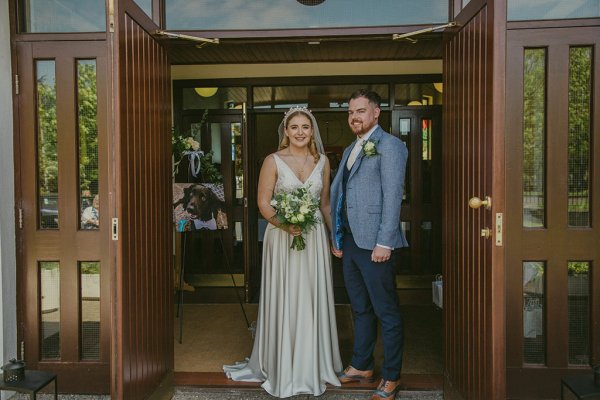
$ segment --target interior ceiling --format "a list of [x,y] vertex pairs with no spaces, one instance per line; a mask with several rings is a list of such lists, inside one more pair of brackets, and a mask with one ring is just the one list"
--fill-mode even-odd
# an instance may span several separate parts
[[200,44],[190,41],[178,39],[158,39],[167,47],[172,65],[199,64],[243,64],[266,63],[315,62],[336,62],[349,61],[353,62],[370,61],[389,61],[427,59],[441,59],[443,54],[442,35],[433,33],[416,37],[416,43],[405,40],[392,40],[391,35],[381,36],[356,36],[348,37],[304,38],[222,39],[219,44]]

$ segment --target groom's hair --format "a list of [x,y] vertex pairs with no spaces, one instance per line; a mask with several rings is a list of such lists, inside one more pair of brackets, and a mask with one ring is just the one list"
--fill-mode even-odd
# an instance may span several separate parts
[[352,100],[362,97],[368,99],[370,103],[374,104],[375,106],[380,107],[381,105],[381,98],[376,92],[364,89],[360,89],[351,94],[349,101]]

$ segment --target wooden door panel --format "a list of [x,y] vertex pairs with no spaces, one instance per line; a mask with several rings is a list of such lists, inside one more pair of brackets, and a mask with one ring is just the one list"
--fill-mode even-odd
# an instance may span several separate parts
[[[17,46],[19,74],[25,77],[18,100],[20,129],[19,137],[21,193],[20,206],[23,210],[23,227],[20,231],[23,272],[19,274],[22,307],[19,314],[20,334],[24,347],[24,356],[29,368],[50,370],[60,374],[61,391],[74,392],[108,393],[110,386],[109,378],[110,358],[110,265],[106,250],[108,246],[108,208],[107,172],[108,166],[106,119],[107,112],[106,91],[100,88],[106,86],[106,47],[104,42],[80,43],[60,42],[22,43]],[[96,90],[95,122],[97,145],[97,178],[94,189],[100,199],[100,228],[96,230],[82,230],[80,224],[81,207],[80,202],[79,140],[77,64],[79,60],[92,60],[95,65],[95,78],[89,82]],[[41,158],[40,147],[54,139],[40,128],[40,100],[36,68],[39,62],[54,62],[55,99],[56,112],[48,119],[56,124],[56,147],[51,150],[56,158],[58,198],[57,215],[58,229],[41,229],[41,196],[38,192],[40,183],[38,162]],[[50,312],[60,319],[47,324],[48,310],[43,309],[44,303],[42,296],[48,288],[40,271],[40,263],[59,262],[59,281],[53,288],[58,298],[54,303],[56,311]],[[82,287],[81,262],[99,262],[99,284],[94,289],[94,299],[82,299]],[[99,355],[84,361],[89,355],[88,331],[82,334],[82,326],[98,326],[98,337],[92,339]],[[50,358],[40,350],[54,336],[56,355]],[[86,322],[90,315],[83,311],[92,300],[99,306],[93,313],[93,322]],[[60,329],[51,336],[41,335],[42,330],[53,323]]]
[[119,236],[116,242],[115,289],[115,325],[113,340],[115,356],[112,374],[111,398],[133,400],[147,398],[154,393],[173,370],[173,272],[171,162],[171,96],[170,65],[166,51],[151,35],[158,27],[132,0],[115,1],[114,73],[115,79],[115,133],[114,138],[115,160],[115,213],[119,221]]
[[[513,149],[506,154],[510,171],[507,175],[507,185],[516,189],[507,193],[507,209],[511,210],[507,222],[512,228],[507,240],[507,315],[511,316],[507,321],[507,380],[508,394],[511,398],[558,397],[560,393],[560,377],[580,373],[589,373],[590,365],[598,362],[600,350],[597,327],[600,320],[599,296],[592,296],[600,285],[600,276],[594,270],[599,258],[600,231],[597,220],[600,210],[599,196],[590,196],[600,188],[600,176],[591,172],[600,154],[598,119],[600,114],[597,104],[600,94],[599,73],[600,58],[597,51],[599,43],[600,27],[563,27],[553,29],[515,29],[508,32],[507,115],[520,115],[520,118],[507,119],[507,148]],[[588,207],[589,226],[572,226],[570,218],[573,209],[568,200],[573,193],[570,187],[570,158],[574,154],[585,154],[589,145],[589,178],[586,189],[590,194]],[[543,106],[544,120],[540,127],[545,147],[541,159],[526,157],[526,130],[530,130],[532,96],[536,93],[546,94],[540,101]],[[529,226],[529,216],[525,180],[531,165],[535,165],[543,171],[542,212],[535,226]],[[578,324],[570,322],[569,314],[576,310],[574,304],[586,301],[574,294],[568,265],[574,262],[589,262],[587,274],[587,311]],[[589,87],[581,86],[576,97],[572,99],[569,88],[573,77],[570,64],[571,49],[589,48],[591,56],[590,65],[591,82]],[[582,115],[573,113],[571,102],[579,107],[583,97],[589,95],[589,143],[575,149],[569,142],[571,131],[585,129],[585,123],[578,121],[578,126],[572,126],[571,116]],[[540,263],[543,269],[539,276],[542,287],[539,306],[531,310],[530,300],[531,296],[524,263]],[[531,89],[531,53],[537,51],[544,52],[539,69],[544,82]],[[584,338],[586,328],[589,336],[588,349],[574,361],[570,359],[570,348],[582,333]],[[539,328],[532,331],[531,313],[536,310],[543,314]],[[532,358],[534,342],[537,347],[538,359]]]
[[[497,56],[491,46],[496,19],[495,14],[498,5],[491,1],[472,1],[457,17],[459,29],[445,34],[444,75],[444,127],[442,168],[443,172],[442,259],[444,286],[444,349],[445,399],[504,399],[504,389],[502,361],[504,356],[502,335],[503,329],[503,297],[493,295],[502,284],[493,281],[495,276],[502,276],[502,268],[494,242],[494,236],[487,239],[480,236],[483,228],[494,228],[494,216],[502,211],[502,165],[495,150],[501,134],[495,127],[501,112],[492,101],[495,87],[493,66]],[[471,209],[468,205],[470,197],[492,197],[492,208]]]

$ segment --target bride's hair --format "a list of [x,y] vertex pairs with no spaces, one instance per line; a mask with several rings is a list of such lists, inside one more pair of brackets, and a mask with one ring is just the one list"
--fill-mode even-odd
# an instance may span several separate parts
[[[304,107],[292,107],[285,115],[283,120],[280,126],[281,129],[282,125],[284,130],[287,129],[290,120],[294,117],[298,115],[303,115],[307,117],[310,121],[311,127],[313,132],[310,137],[308,147],[310,153],[313,157],[315,165],[319,160],[320,156],[315,139],[315,135],[319,134],[314,117],[310,111]],[[284,134],[280,141],[279,148],[277,149],[282,150],[289,147],[289,137]],[[320,135],[319,138],[320,141]]]
[[297,115],[304,115],[310,120],[310,124],[313,131],[308,144],[308,150],[313,157],[315,164],[319,161],[320,154],[326,154],[321,139],[321,135],[315,117],[309,109],[305,107],[291,107],[285,114],[279,126],[278,133],[279,131],[279,151],[288,148],[290,144],[290,140],[285,133],[288,126],[288,122]]

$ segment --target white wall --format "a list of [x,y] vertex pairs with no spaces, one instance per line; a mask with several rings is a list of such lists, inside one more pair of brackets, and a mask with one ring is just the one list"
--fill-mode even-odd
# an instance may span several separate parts
[[4,365],[7,360],[16,356],[17,344],[16,331],[16,261],[14,221],[14,162],[13,151],[12,80],[8,1],[0,1],[0,92],[3,96],[0,96],[0,344],[0,365]]

